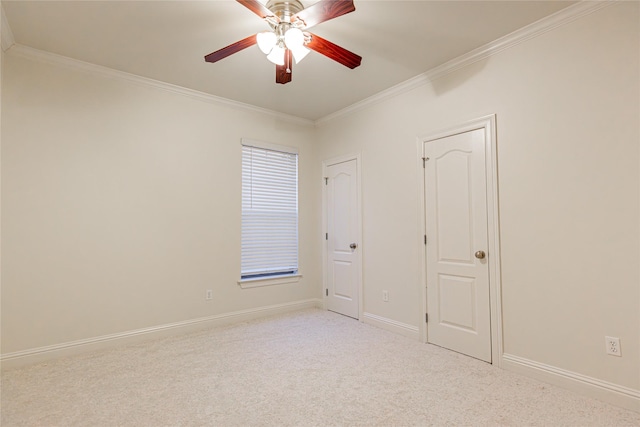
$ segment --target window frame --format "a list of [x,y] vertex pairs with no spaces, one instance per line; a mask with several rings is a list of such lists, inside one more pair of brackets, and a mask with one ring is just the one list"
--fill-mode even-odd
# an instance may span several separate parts
[[[242,289],[291,283],[297,283],[302,277],[300,265],[299,236],[299,205],[298,205],[296,222],[297,224],[297,251],[296,255],[297,261],[297,272],[293,273],[287,273],[276,275],[249,277],[242,277],[242,263],[241,261],[240,278],[237,282]],[[241,159],[242,157],[242,148],[245,146],[293,154],[297,155],[297,163],[296,180],[297,186],[296,193],[296,197],[299,198],[299,153],[296,147],[280,145],[262,141],[245,138],[241,138]],[[243,172],[243,166],[241,163],[241,175]],[[240,255],[242,256],[242,244]],[[241,226],[241,236],[242,234],[242,224]]]

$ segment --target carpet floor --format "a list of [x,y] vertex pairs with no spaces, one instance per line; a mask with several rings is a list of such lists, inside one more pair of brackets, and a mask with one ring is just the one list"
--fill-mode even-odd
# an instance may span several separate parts
[[485,363],[438,347],[417,342],[330,312],[312,309],[254,321],[212,328],[195,333],[66,358],[2,373],[1,426],[389,426],[640,426],[640,413],[629,411],[500,369]]

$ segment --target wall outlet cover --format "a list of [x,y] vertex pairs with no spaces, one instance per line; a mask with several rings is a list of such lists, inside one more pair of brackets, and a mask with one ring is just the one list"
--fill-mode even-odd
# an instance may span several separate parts
[[615,356],[621,357],[621,353],[620,340],[618,337],[612,337],[606,336],[605,338],[606,346],[606,350],[607,354]]

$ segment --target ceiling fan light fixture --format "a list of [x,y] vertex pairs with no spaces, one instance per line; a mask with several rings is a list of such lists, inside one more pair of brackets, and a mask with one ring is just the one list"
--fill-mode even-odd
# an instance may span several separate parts
[[251,46],[257,44],[268,60],[276,65],[276,83],[283,84],[291,82],[291,70],[293,62],[299,63],[311,50],[315,51],[351,69],[360,66],[362,58],[354,53],[347,50],[329,41],[308,32],[306,30],[320,23],[342,16],[355,10],[353,0],[316,0],[313,5],[305,8],[301,0],[235,0],[268,24],[271,30],[249,36],[237,42],[204,56],[205,62],[214,63]]
[[285,48],[281,46],[277,45],[276,45],[267,56],[267,59],[273,63],[277,65],[284,65],[285,59]]
[[257,34],[257,42],[258,46],[263,53],[268,55],[273,49],[276,45],[277,41],[277,37],[275,33],[271,32],[262,32]]
[[284,35],[284,40],[286,45],[289,49],[293,50],[299,47],[303,47],[304,43],[304,35],[302,31],[298,28],[289,28]]
[[300,46],[296,48],[290,48],[291,51],[295,60],[296,64],[300,62],[310,51],[310,50],[303,46]]
[[305,36],[303,32],[298,28],[289,28],[284,35],[284,40],[286,47],[292,51],[293,56],[296,63],[298,63],[311,51],[304,46],[305,42]]

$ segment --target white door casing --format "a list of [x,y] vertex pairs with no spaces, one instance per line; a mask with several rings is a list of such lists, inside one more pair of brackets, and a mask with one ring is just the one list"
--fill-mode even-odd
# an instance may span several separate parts
[[324,190],[325,207],[324,211],[326,236],[325,255],[325,275],[326,303],[327,309],[358,319],[360,318],[361,273],[360,220],[358,165],[357,157],[346,160],[328,163],[324,164]]
[[425,341],[492,363],[500,365],[502,347],[501,336],[499,257],[495,157],[495,116],[490,116],[419,140],[423,157],[423,222],[427,242],[424,246],[425,283],[424,306],[428,319],[423,335]]

